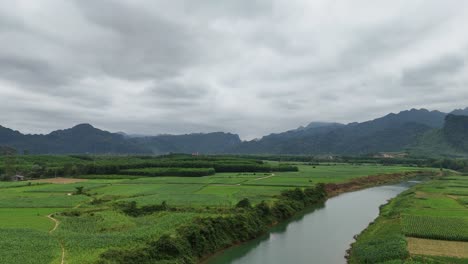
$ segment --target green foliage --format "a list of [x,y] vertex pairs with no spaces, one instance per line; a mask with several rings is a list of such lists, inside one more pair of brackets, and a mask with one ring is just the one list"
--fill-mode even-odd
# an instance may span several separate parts
[[74,188],[76,189],[75,193],[76,195],[80,195],[84,194],[84,186],[78,186]]
[[245,206],[248,200],[243,200],[241,208],[248,209],[240,213],[222,217],[218,217],[198,218],[190,224],[185,225],[178,229],[175,236],[164,236],[157,240],[150,243],[146,247],[133,250],[112,250],[101,254],[101,258],[99,263],[151,263],[159,261],[167,261],[167,263],[194,263],[194,261],[202,257],[213,253],[220,249],[236,243],[250,240],[265,232],[270,224],[287,218],[293,215],[307,206],[320,202],[317,197],[325,197],[324,190],[319,187],[305,192],[299,189],[292,190],[288,192],[284,192],[279,196],[280,200],[275,203],[271,209],[264,202],[254,208]]
[[291,171],[298,171],[298,167],[286,164],[276,165],[264,164],[261,160],[253,158],[243,158],[232,156],[202,156],[180,155],[172,155],[155,157],[151,156],[125,156],[121,157],[111,156],[92,156],[82,155],[60,156],[24,156],[16,156],[14,162],[7,156],[0,156],[0,160],[4,161],[0,165],[0,171],[4,170],[12,171],[17,169],[30,177],[50,177],[69,176],[92,175],[111,175],[124,174],[156,176],[202,176],[211,175],[217,172],[265,172],[278,171],[282,172]]
[[461,151],[468,152],[468,116],[447,115],[446,120],[443,131],[445,137],[451,144],[453,146]]
[[238,208],[251,208],[252,206],[249,199],[247,198],[245,198],[241,200],[236,204],[237,209]]
[[390,235],[380,238],[378,238],[361,243],[356,244],[353,248],[353,253],[355,258],[359,259],[359,263],[367,263],[371,264],[394,260],[403,260],[407,258],[409,254],[406,248],[407,244],[404,236],[398,235]]
[[0,228],[0,263],[20,263],[25,264],[48,263],[58,262],[61,252],[61,250],[57,240],[52,237],[46,232],[23,228]]
[[134,169],[124,170],[120,171],[121,174],[128,175],[134,175],[154,177],[161,176],[170,176],[193,177],[199,177],[213,175],[215,174],[215,170],[211,168],[146,168],[142,169]]
[[137,203],[134,201],[130,201],[132,202],[120,202],[115,204],[115,207],[120,210],[127,215],[134,217],[137,217],[146,215],[151,214],[156,212],[165,211],[169,209],[168,205],[167,205],[166,201],[164,201],[159,205],[148,205],[140,207],[137,207]]

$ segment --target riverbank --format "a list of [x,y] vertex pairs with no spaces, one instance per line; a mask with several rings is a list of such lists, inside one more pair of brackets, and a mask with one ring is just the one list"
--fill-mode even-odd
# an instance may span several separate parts
[[324,201],[326,197],[325,189],[323,184],[318,184],[313,188],[286,190],[279,195],[276,202],[270,204],[264,201],[252,207],[248,199],[241,200],[231,212],[226,212],[223,216],[199,218],[195,219],[191,223],[178,228],[175,235],[163,235],[157,240],[137,249],[121,249],[109,250],[101,255],[99,263],[153,263],[157,262],[168,263],[195,263],[217,252],[221,249],[237,244],[246,242],[258,237],[267,232],[272,225],[289,219],[306,208]]
[[468,263],[468,206],[466,199],[468,192],[468,176],[451,175],[420,184],[401,194],[382,207],[378,218],[365,229],[351,246],[348,256],[349,263],[373,263],[391,261],[402,263]]
[[292,220],[278,225],[271,229],[266,235],[242,245],[226,250],[210,259],[206,264],[222,264],[267,263],[272,264],[295,263],[324,263],[345,264],[345,253],[353,239],[354,235],[365,229],[369,222],[373,221],[379,214],[379,206],[408,188],[410,184],[400,183],[398,184],[379,186],[342,194],[328,199],[322,207],[301,214]]
[[441,172],[421,171],[417,171],[415,172],[396,173],[388,174],[384,174],[374,175],[352,179],[348,182],[336,184],[334,183],[330,183],[325,185],[328,197],[333,197],[343,193],[355,191],[367,188],[372,187],[388,184],[396,183],[411,179],[418,177],[431,177],[442,176]]
[[[334,197],[347,192],[352,192],[376,186],[395,183],[410,179],[417,177],[426,176],[434,176],[438,174],[426,171],[418,171],[416,172],[395,173],[389,174],[385,174],[375,175],[353,179],[348,182],[337,184],[326,184],[324,185],[327,195],[327,199]],[[208,256],[206,256],[197,263],[204,264],[211,263],[210,259],[221,254],[225,251],[231,248],[240,246],[250,241],[244,241],[246,242],[239,243],[220,250]],[[280,225],[284,223],[284,222],[277,222],[272,224],[269,231],[274,227]],[[294,215],[300,214],[302,212],[298,212]]]

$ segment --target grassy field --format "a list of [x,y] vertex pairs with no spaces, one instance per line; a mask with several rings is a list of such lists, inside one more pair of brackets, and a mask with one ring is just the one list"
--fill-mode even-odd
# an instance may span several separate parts
[[[20,182],[0,182],[0,251],[0,263],[60,263],[61,253],[60,243],[65,247],[65,263],[95,263],[100,254],[111,248],[134,248],[156,239],[165,234],[173,234],[177,228],[191,222],[199,217],[223,216],[241,200],[247,197],[254,206],[262,201],[273,202],[282,191],[299,187],[310,187],[320,183],[340,183],[356,178],[370,175],[420,171],[423,168],[395,166],[338,164],[314,165],[297,164],[298,171],[284,172],[279,171],[267,172],[237,172],[219,173],[203,177],[147,177],[131,175],[113,174],[98,175],[93,174],[75,176],[86,181],[64,184],[63,180],[52,184],[42,181]],[[127,206],[134,201],[138,207],[168,204],[169,210],[136,217],[130,216],[121,210],[122,204]],[[45,216],[51,215],[60,222],[57,229],[49,233],[54,227],[53,221]],[[274,162],[269,162],[268,166],[279,166]],[[462,191],[462,187],[453,187],[457,191]],[[446,184],[454,184],[448,180]]]
[[[448,176],[447,177],[420,184],[403,193],[381,209],[380,217],[361,234],[352,248],[350,263],[374,263],[388,261],[401,261],[411,263],[468,263],[468,214],[468,206],[466,201],[468,186],[468,176]],[[388,247],[391,243],[394,247]]]

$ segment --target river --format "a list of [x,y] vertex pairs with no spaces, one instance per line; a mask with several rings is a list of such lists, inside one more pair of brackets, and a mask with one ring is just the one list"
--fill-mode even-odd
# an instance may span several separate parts
[[386,185],[343,194],[329,199],[322,205],[308,210],[287,222],[276,226],[267,234],[255,240],[226,250],[214,256],[203,264],[305,264],[335,264],[346,263],[345,254],[350,245],[354,241],[353,236],[364,230],[379,214],[379,206],[386,203],[390,199],[407,189],[417,182],[410,182],[393,185]]

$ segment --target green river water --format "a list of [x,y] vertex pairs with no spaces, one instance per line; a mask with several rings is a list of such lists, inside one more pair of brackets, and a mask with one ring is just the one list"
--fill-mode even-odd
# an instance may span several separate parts
[[346,263],[345,254],[350,245],[354,241],[353,236],[364,230],[379,214],[379,206],[386,203],[390,199],[407,189],[415,182],[410,182],[393,185],[380,186],[340,195],[327,200],[323,205],[308,210],[287,222],[274,227],[269,233],[253,241],[226,250],[214,256],[203,264],[307,264],[335,264]]

